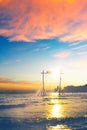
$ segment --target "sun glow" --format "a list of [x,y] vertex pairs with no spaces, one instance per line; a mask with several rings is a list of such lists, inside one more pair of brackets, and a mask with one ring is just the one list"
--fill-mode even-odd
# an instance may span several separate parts
[[60,70],[57,68],[53,68],[52,71],[52,75],[54,78],[58,78],[60,73]]

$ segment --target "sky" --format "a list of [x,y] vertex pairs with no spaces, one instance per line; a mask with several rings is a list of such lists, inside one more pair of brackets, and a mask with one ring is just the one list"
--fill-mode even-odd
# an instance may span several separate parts
[[53,89],[59,84],[60,74],[62,72],[62,88],[68,85],[82,85],[87,84],[87,0],[81,1],[83,0],[43,0],[45,1],[39,0],[4,0],[0,0],[0,88],[5,90],[9,89],[16,90],[31,90],[35,89],[35,90],[39,89],[42,85],[42,77],[41,73],[44,69],[44,71],[50,71],[50,73],[45,75],[45,85],[46,89]]

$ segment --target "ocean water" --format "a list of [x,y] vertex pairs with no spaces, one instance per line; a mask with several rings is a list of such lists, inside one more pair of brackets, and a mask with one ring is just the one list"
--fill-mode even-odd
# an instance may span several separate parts
[[64,94],[59,97],[57,93],[47,93],[47,96],[43,97],[38,97],[36,94],[32,93],[29,93],[25,94],[0,94],[0,130],[87,130],[87,93],[77,93],[71,94],[73,93],[65,94]]

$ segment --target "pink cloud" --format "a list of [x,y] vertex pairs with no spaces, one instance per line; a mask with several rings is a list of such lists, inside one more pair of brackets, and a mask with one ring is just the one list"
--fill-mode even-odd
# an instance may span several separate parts
[[0,3],[0,34],[9,38],[9,40],[14,41],[20,41],[20,40],[28,42],[40,39],[54,38],[56,37],[60,40],[64,42],[67,41],[69,42],[79,40],[87,40],[87,8],[86,6],[87,0],[81,1],[83,0],[75,0],[77,1],[71,0],[43,0],[45,1],[39,0],[41,1],[35,0],[31,0],[33,1],[27,0],[1,0]]
[[65,58],[71,55],[71,52],[69,51],[59,51],[61,52],[56,52],[54,55],[55,58]]

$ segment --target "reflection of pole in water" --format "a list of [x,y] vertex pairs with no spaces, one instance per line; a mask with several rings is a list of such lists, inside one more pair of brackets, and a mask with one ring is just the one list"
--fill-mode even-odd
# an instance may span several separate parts
[[42,87],[38,94],[40,96],[46,96],[46,91],[44,85],[44,81],[45,77],[44,79],[45,74],[48,74],[50,72],[46,71],[45,73],[44,69],[41,73],[42,75]]

